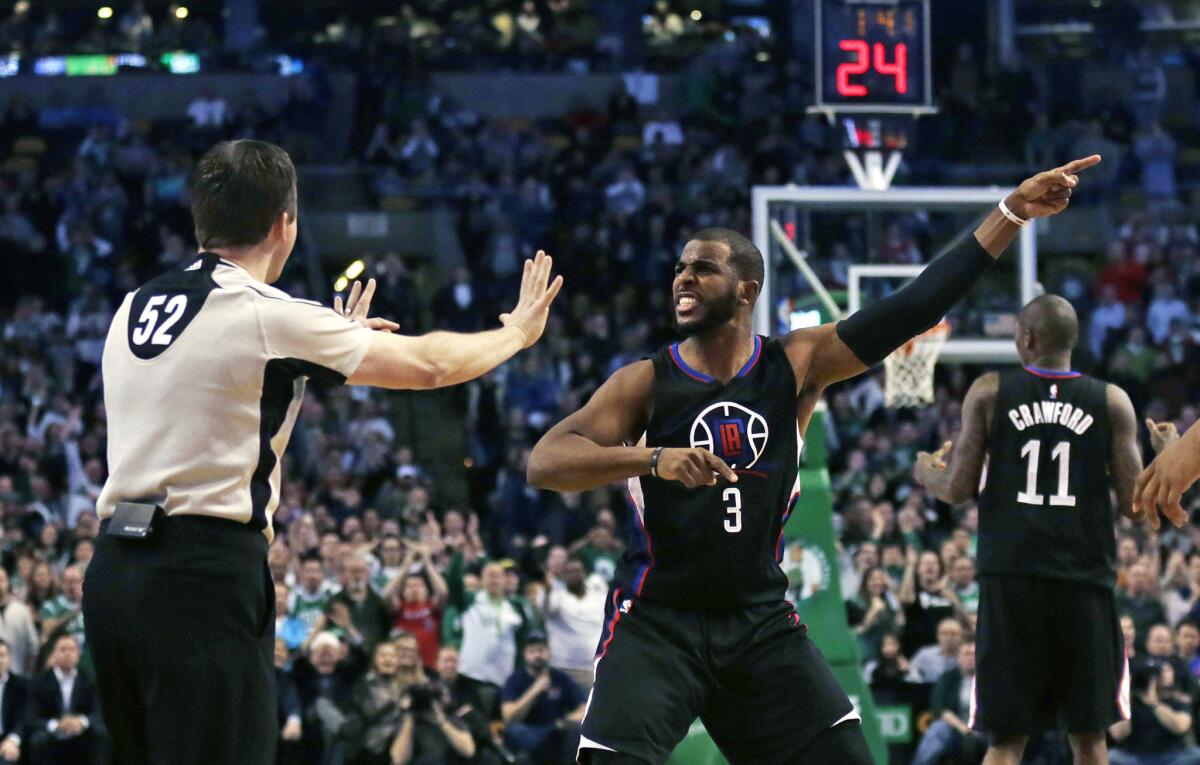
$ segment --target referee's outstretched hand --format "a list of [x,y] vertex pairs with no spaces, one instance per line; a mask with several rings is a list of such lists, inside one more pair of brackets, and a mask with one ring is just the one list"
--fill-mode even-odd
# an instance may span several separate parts
[[526,341],[522,347],[527,348],[536,343],[544,331],[550,307],[562,286],[563,278],[560,274],[551,283],[549,279],[552,267],[552,258],[540,249],[534,259],[525,261],[519,298],[516,306],[510,311],[500,315],[499,319],[504,326],[514,326],[519,328],[525,333]]
[[1146,521],[1154,530],[1160,527],[1159,512],[1179,528],[1188,521],[1188,514],[1181,504],[1182,496],[1200,476],[1200,427],[1192,426],[1183,436],[1166,446],[1149,466],[1138,476],[1133,495],[1133,511],[1144,515]]
[[340,295],[334,295],[333,307],[336,312],[370,329],[391,333],[399,328],[399,324],[382,318],[368,318],[371,301],[376,289],[376,279],[370,278],[364,290],[361,281],[355,280],[344,306]]

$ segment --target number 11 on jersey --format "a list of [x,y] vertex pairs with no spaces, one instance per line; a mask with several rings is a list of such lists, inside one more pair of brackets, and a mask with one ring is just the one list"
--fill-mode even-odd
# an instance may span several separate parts
[[729,487],[724,490],[723,495],[723,500],[726,504],[726,517],[724,521],[724,529],[729,533],[737,533],[741,531],[742,527],[742,501],[740,491],[737,487]]
[[[1051,453],[1051,459],[1058,463],[1058,484],[1056,493],[1049,497],[1049,504],[1053,506],[1072,507],[1076,506],[1076,496],[1069,494],[1070,460],[1070,442],[1064,441],[1058,443]],[[1027,442],[1022,449],[1021,456],[1027,459],[1027,485],[1024,491],[1018,492],[1017,501],[1024,504],[1045,505],[1045,497],[1037,493],[1041,448],[1041,441],[1035,439]]]

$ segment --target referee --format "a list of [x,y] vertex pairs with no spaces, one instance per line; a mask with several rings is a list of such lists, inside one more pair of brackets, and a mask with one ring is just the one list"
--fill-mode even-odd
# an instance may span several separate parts
[[472,334],[437,332],[415,338],[391,334],[396,324],[366,317],[375,283],[332,310],[273,289],[298,235],[295,167],[282,148],[246,139],[218,144],[201,158],[192,181],[191,207],[200,254],[188,267],[158,277],[125,297],[109,329],[102,361],[110,475],[97,503],[102,529],[84,584],[83,613],[114,760],[124,765],[272,764],[278,731],[273,667],[274,591],[265,558],[279,497],[280,463],[301,404],[306,379],[398,389],[430,389],[468,381],[494,368],[539,339],[562,277],[548,285],[551,260],[542,253],[526,264],[518,303],[496,330]]

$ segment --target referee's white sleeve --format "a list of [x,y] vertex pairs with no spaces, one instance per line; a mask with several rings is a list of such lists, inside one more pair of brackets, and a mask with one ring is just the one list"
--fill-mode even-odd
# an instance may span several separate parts
[[337,380],[327,375],[332,381],[341,382],[352,375],[368,352],[372,341],[372,331],[326,307],[306,301],[270,297],[255,300],[267,353],[273,358],[296,359],[332,372],[343,379]]

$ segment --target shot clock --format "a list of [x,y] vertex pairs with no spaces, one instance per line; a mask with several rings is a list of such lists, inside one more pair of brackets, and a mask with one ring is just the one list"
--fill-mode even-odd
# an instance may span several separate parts
[[929,54],[929,0],[818,0],[816,23],[816,102],[811,110],[832,113],[902,113],[916,115],[936,111],[931,101]]

